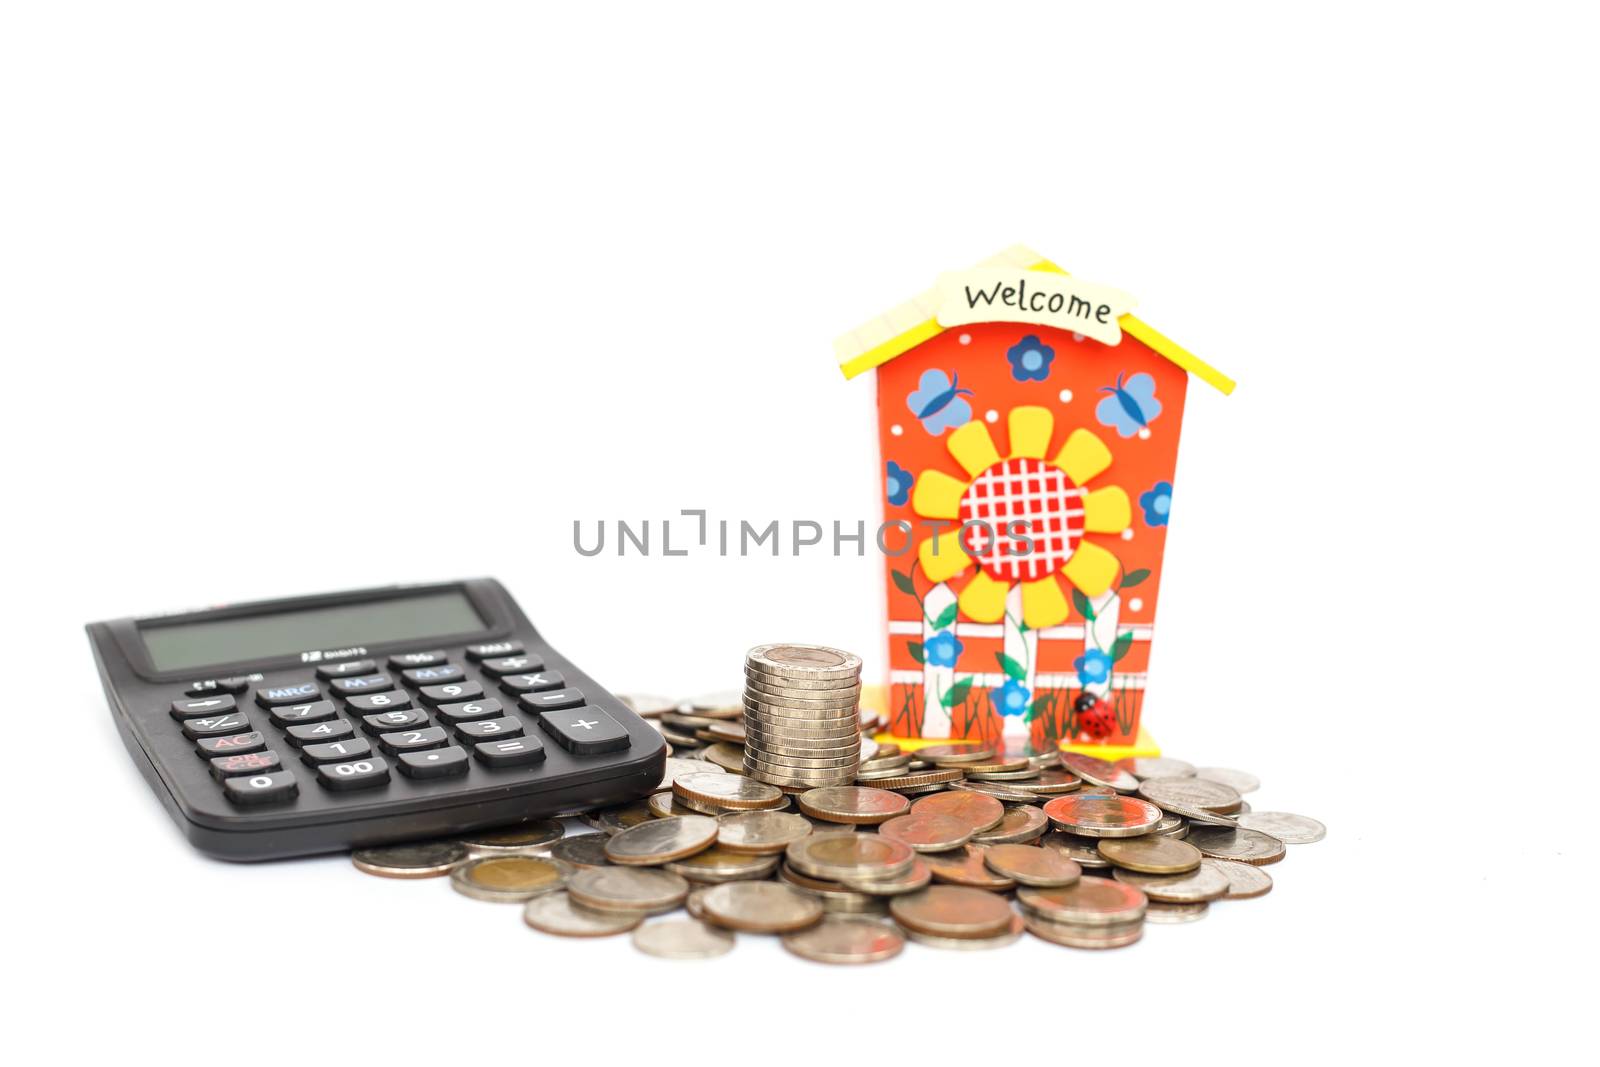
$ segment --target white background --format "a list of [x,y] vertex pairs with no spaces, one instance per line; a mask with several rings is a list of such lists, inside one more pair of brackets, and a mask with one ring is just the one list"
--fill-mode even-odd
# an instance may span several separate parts
[[[1595,205],[1593,32],[1561,7],[1150,5],[1115,15],[1070,5],[602,6],[319,4],[7,4],[0,19],[0,350],[5,360],[8,706],[6,972],[18,987],[11,1042],[130,1058],[148,1040],[167,1063],[405,1056],[637,1055],[668,1062],[699,1047],[742,1060],[982,1055],[1207,1060],[1571,1053],[1583,953],[1595,947],[1587,802],[1597,700],[1592,682]],[[1029,940],[983,959],[911,947],[897,963],[853,972],[806,965],[756,937],[710,965],[675,965],[639,956],[625,939],[573,943],[527,932],[513,909],[356,874],[341,858],[242,868],[201,859],[182,842],[118,745],[81,632],[85,621],[228,600],[482,574],[502,578],[553,641],[615,689],[685,694],[734,684],[746,646],[785,638],[845,645],[882,670],[878,565],[872,558],[579,558],[572,520],[661,518],[693,506],[733,519],[875,519],[880,493],[869,382],[838,375],[831,339],[933,282],[1018,240],[1139,298],[1142,316],[1242,381],[1232,398],[1192,385],[1147,720],[1170,755],[1253,769],[1267,784],[1252,802],[1323,818],[1330,836],[1273,868],[1275,892],[1099,956]]]

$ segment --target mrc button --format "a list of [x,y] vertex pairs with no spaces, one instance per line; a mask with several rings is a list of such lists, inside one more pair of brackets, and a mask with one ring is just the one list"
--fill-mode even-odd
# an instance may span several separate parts
[[320,692],[314,683],[309,682],[296,685],[256,688],[255,701],[263,707],[271,707],[280,705],[304,703],[320,699]]

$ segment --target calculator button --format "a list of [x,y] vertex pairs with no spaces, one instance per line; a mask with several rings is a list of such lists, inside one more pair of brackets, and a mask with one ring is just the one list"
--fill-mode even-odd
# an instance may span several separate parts
[[465,651],[466,656],[470,661],[477,662],[495,658],[522,654],[525,650],[522,643],[515,641],[502,641],[468,646]]
[[590,705],[578,709],[541,712],[538,717],[541,728],[567,750],[579,755],[594,754],[626,748],[630,743],[627,731],[603,712]]
[[563,676],[557,671],[541,671],[536,673],[524,673],[505,675],[500,679],[502,688],[511,693],[519,693],[562,688],[566,684]]
[[298,791],[294,774],[286,769],[273,772],[255,775],[225,778],[222,782],[223,790],[228,799],[237,805],[248,806],[285,802],[294,798]]
[[265,749],[265,737],[259,730],[244,733],[217,737],[204,737],[197,740],[197,752],[203,758],[208,759],[220,755],[256,752]]
[[401,691],[388,692],[351,696],[346,699],[351,710],[363,713],[398,710],[412,708],[412,702],[409,695]]
[[403,653],[390,656],[388,662],[390,668],[398,670],[413,668],[429,667],[444,664],[447,658],[447,653],[442,650]]
[[338,694],[346,696],[362,693],[370,693],[394,690],[394,683],[387,674],[373,674],[356,677],[333,679],[329,686]]
[[209,762],[213,776],[220,779],[242,775],[252,775],[281,770],[281,763],[277,754],[270,751],[263,751],[249,754],[234,754],[212,758]]
[[221,715],[185,720],[182,724],[183,733],[194,741],[204,737],[213,737],[240,733],[249,729],[250,725],[248,718],[241,712],[234,712]]
[[565,688],[538,692],[523,693],[519,697],[519,703],[525,709],[533,712],[579,707],[586,703],[584,695],[577,688]]
[[186,690],[186,694],[192,696],[204,696],[222,692],[236,695],[243,692],[250,686],[251,678],[240,676],[220,679],[209,679],[192,683]]
[[398,755],[399,769],[406,776],[419,779],[451,776],[465,774],[468,768],[467,752],[458,747],[452,746],[423,752],[415,751],[402,752]]
[[296,685],[258,688],[255,694],[256,702],[264,707],[270,707],[287,704],[304,703],[320,699],[321,694],[314,682]]
[[377,733],[428,726],[428,717],[418,709],[400,709],[364,716],[362,720],[368,732]]
[[318,778],[326,788],[336,791],[348,791],[379,786],[389,781],[390,775],[388,763],[381,757],[374,757],[347,762],[317,765]]
[[474,681],[464,681],[455,683],[426,687],[419,690],[419,694],[424,703],[431,705],[437,705],[462,701],[478,700],[484,696],[484,692],[480,684]]
[[336,714],[335,705],[330,701],[324,700],[303,704],[284,706],[273,708],[269,713],[274,723],[281,727],[305,723],[314,723],[334,718]]
[[460,667],[449,664],[403,670],[402,675],[408,685],[415,687],[422,686],[431,686],[462,681],[466,676]]
[[485,660],[479,665],[486,674],[496,677],[512,674],[541,671],[544,666],[543,661],[536,656],[518,655]]
[[520,720],[513,717],[502,717],[493,719],[459,722],[453,727],[462,738],[474,741],[503,737],[514,737],[523,735],[523,726]]
[[492,768],[530,765],[542,762],[545,758],[545,752],[538,739],[530,737],[517,738],[482,742],[474,745],[474,753],[479,761]]
[[369,674],[377,671],[376,663],[370,659],[364,659],[331,664],[327,663],[320,665],[316,672],[318,677],[324,679],[331,679]]
[[371,745],[365,738],[355,737],[349,739],[324,743],[305,745],[301,751],[302,760],[309,764],[334,763],[369,757],[372,753]]
[[447,722],[456,722],[481,719],[500,716],[504,710],[502,704],[495,698],[486,698],[481,700],[437,705],[435,710],[439,717]]
[[233,696],[224,694],[201,698],[173,701],[170,708],[171,715],[180,721],[187,718],[206,717],[233,711],[237,706]]
[[445,745],[449,741],[444,728],[435,726],[421,729],[409,730],[380,734],[378,740],[383,749],[389,754],[435,748]]
[[354,727],[348,720],[336,719],[319,723],[288,726],[286,733],[291,744],[300,747],[310,744],[348,739],[354,736]]

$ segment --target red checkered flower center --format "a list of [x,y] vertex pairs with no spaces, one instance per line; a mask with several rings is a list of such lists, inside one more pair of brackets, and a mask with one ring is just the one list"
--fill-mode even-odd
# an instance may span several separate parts
[[992,465],[977,476],[960,499],[961,542],[964,548],[990,577],[1003,582],[1033,581],[1055,573],[1069,560],[1082,538],[1084,527],[1084,493],[1061,469],[1034,458],[1014,458]]

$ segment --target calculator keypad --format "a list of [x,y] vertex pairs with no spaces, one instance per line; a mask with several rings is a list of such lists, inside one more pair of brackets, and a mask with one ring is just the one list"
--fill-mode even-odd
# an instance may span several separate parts
[[496,677],[513,674],[541,671],[544,666],[543,661],[536,656],[519,655],[485,660],[479,665],[486,674]]

